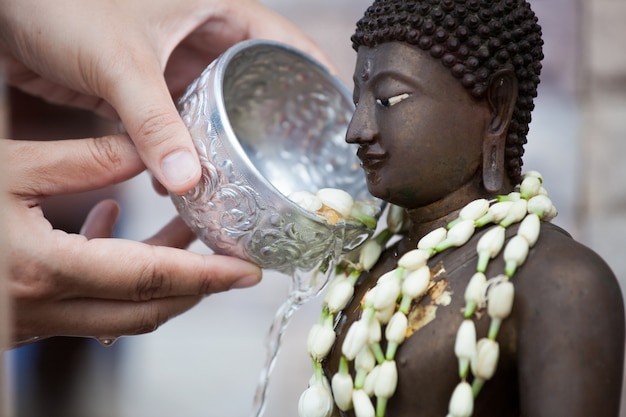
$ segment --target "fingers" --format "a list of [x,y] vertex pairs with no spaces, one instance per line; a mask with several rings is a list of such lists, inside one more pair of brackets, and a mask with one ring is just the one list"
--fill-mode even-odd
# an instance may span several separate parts
[[156,234],[143,242],[155,246],[165,246],[182,249],[187,247],[196,239],[196,235],[191,231],[180,217],[175,217],[172,221],[163,228]]
[[124,74],[120,79],[113,79],[108,82],[114,86],[108,99],[116,109],[126,129],[136,146],[138,153],[150,171],[167,190],[180,195],[199,183],[201,172],[199,160],[187,128],[182,121],[174,104],[164,79],[160,63],[148,57],[144,57],[145,61],[139,61],[134,65],[147,69],[143,72],[133,71]]
[[119,205],[113,200],[105,200],[100,202],[91,209],[81,229],[80,233],[89,239],[96,238],[103,238],[110,237],[114,234],[112,233],[120,211]]
[[0,140],[2,150],[11,162],[11,169],[5,173],[11,193],[22,195],[53,195],[93,190],[124,181],[143,171],[144,166],[127,135],[120,134],[96,138],[42,142],[26,141]]
[[[140,303],[94,300],[73,300],[65,304],[60,312],[65,319],[66,323],[74,324],[74,326],[67,325],[62,334],[71,334],[81,336],[110,337],[116,337],[124,335],[134,335],[152,332],[170,319],[179,315],[195,306],[203,298],[198,296],[188,296],[186,297],[171,297]],[[80,316],[83,320],[76,320]]]
[[[53,263],[51,269],[64,276],[63,293],[58,295],[67,298],[80,297],[135,301],[139,302],[165,297],[206,295],[231,289],[252,286],[259,282],[262,274],[260,268],[250,263],[234,258],[216,255],[202,255],[176,248],[160,246],[153,246],[143,243],[120,239],[93,239],[86,242],[82,236],[68,235],[64,242],[55,248],[56,252],[47,256]],[[178,227],[179,232],[168,231],[168,227],[173,228],[181,224],[172,223],[153,239],[171,245],[185,246],[191,237],[184,228]]]
[[[133,335],[147,333],[153,331],[170,319],[194,307],[203,298],[199,296],[188,296],[184,297],[171,297],[141,302],[120,301],[86,298],[79,298],[67,300],[54,304],[48,303],[33,303],[29,305],[22,305],[20,311],[16,311],[15,317],[20,317],[14,329],[13,340],[18,343],[35,337],[40,338],[59,335],[104,338],[114,338],[124,335]],[[45,321],[41,321],[41,317],[46,317]]]
[[150,177],[153,188],[157,194],[161,195],[162,196],[167,196],[168,194],[168,190],[160,183],[156,179],[152,174]]

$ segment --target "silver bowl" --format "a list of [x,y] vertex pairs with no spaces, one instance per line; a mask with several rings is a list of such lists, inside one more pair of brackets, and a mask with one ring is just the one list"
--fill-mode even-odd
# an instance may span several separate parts
[[202,163],[202,180],[194,189],[184,195],[171,197],[183,219],[199,238],[216,253],[230,255],[251,261],[264,268],[293,273],[296,269],[313,270],[324,260],[354,249],[371,235],[372,231],[358,222],[341,222],[333,226],[319,216],[300,207],[285,197],[294,191],[309,191],[314,193],[321,188],[337,188],[345,190],[357,200],[371,200],[355,151],[345,141],[345,133],[354,109],[349,91],[341,82],[313,59],[299,51],[278,43],[267,41],[245,41],[232,47],[210,65],[189,87],[179,104],[179,111],[190,132]]

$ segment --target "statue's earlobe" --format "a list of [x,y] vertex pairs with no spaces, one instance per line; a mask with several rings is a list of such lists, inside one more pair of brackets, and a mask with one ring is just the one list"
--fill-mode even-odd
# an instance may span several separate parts
[[483,183],[486,190],[493,193],[499,191],[502,187],[505,175],[504,160],[506,137],[515,105],[518,89],[517,80],[512,70],[504,69],[495,73],[491,80],[487,93],[487,99],[490,107],[491,117],[483,144]]

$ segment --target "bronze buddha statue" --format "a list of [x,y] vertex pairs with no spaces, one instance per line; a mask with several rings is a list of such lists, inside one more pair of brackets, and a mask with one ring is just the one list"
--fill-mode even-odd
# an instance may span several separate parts
[[[444,227],[458,216],[459,210],[472,201],[511,193],[522,179],[522,157],[541,69],[542,49],[541,29],[528,2],[521,0],[376,0],[357,24],[351,43],[357,52],[354,94],[356,109],[347,132],[347,142],[357,145],[370,193],[404,210],[411,224],[398,241],[384,250],[378,262],[358,279],[352,299],[336,318],[336,343],[322,364],[329,380],[337,372],[348,327],[361,317],[363,299],[380,277],[397,266],[398,259],[430,231]],[[501,350],[495,373],[475,398],[473,417],[561,416],[619,416],[624,348],[624,307],[619,285],[611,269],[598,255],[557,226],[542,221],[539,237],[512,279],[516,290],[511,315],[502,323],[497,339]],[[464,291],[477,265],[476,243],[493,225],[478,227],[467,244],[441,251],[428,260],[435,284],[423,298],[413,302],[408,313],[409,331],[396,353],[397,388],[386,406],[386,417],[445,417],[451,396],[460,379],[454,348],[457,331],[463,321]],[[501,254],[491,260],[485,272],[487,277],[497,276],[505,267]],[[478,334],[488,333],[489,316],[475,313],[472,318]],[[336,406],[332,415],[354,416],[354,410],[340,411]],[[507,228],[507,240],[516,234],[518,225]]]

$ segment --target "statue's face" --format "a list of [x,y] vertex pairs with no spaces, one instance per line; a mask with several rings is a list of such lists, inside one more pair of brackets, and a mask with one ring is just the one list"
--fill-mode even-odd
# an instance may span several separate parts
[[482,160],[482,144],[490,118],[489,106],[484,102],[476,102],[442,64],[417,47],[401,42],[389,42],[374,48],[359,47],[354,77],[354,99],[357,106],[347,132],[347,142],[360,145],[357,154],[362,162],[370,192],[375,196],[407,208],[421,207],[441,199],[472,179],[480,168]]

